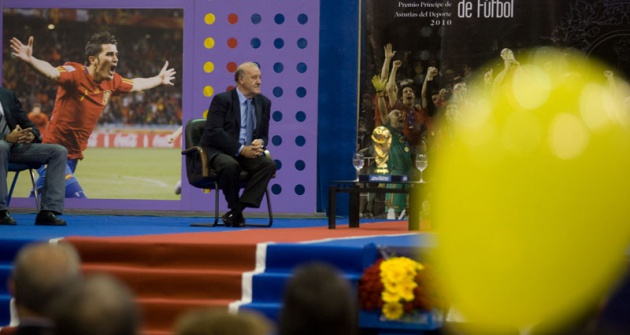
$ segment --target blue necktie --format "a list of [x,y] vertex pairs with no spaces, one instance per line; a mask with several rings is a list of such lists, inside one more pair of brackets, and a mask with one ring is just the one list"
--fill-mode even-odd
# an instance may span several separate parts
[[246,108],[245,113],[246,119],[245,124],[246,122],[246,145],[250,145],[253,139],[253,135],[255,124],[255,116],[254,109],[251,103],[251,99],[247,99],[246,102]]

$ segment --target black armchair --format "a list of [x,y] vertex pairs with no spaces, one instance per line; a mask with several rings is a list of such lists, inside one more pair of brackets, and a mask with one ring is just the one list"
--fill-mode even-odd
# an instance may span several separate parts
[[[219,224],[219,186],[217,180],[218,176],[216,171],[212,169],[206,152],[203,147],[198,146],[203,132],[206,120],[201,118],[189,120],[184,129],[185,147],[181,154],[186,156],[186,171],[189,184],[197,188],[215,190],[215,219],[213,224],[194,223],[190,226],[211,227],[224,224]],[[265,194],[268,210],[269,222],[266,224],[245,224],[245,226],[260,227],[271,227],[273,222],[273,216],[269,189],[267,188]],[[240,176],[241,184],[241,188],[244,187],[248,179],[248,175],[246,171],[242,171]],[[266,155],[270,156],[270,152],[266,151]]]

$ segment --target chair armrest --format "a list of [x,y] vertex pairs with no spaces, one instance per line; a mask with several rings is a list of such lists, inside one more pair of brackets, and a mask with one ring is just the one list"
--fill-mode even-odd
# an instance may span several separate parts
[[186,149],[182,151],[182,155],[189,156],[196,154],[200,157],[202,169],[202,176],[204,177],[208,177],[209,175],[210,168],[207,155],[203,147],[199,146],[193,146],[191,147]]

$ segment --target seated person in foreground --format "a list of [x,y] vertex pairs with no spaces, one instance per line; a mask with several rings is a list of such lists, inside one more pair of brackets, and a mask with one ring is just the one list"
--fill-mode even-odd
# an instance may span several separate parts
[[0,225],[16,225],[16,221],[9,215],[7,203],[8,197],[7,176],[9,163],[36,164],[40,165],[47,164],[49,177],[45,180],[41,202],[41,209],[35,218],[35,225],[66,226],[66,221],[56,216],[62,214],[64,207],[65,183],[65,169],[67,161],[67,150],[62,146],[55,144],[42,144],[41,135],[34,124],[28,118],[14,92],[4,88],[0,88],[0,218]]

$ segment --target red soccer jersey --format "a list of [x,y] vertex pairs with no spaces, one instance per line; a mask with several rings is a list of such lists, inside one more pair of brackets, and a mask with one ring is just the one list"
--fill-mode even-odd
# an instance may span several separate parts
[[57,81],[58,87],[55,105],[50,122],[43,136],[43,142],[59,144],[67,148],[69,159],[83,159],[82,151],[87,148],[89,138],[96,126],[99,118],[107,103],[113,94],[130,92],[133,86],[132,80],[124,78],[115,72],[113,80],[105,80],[100,83],[95,82],[85,66],[75,62],[68,62],[58,68],[60,75]]

